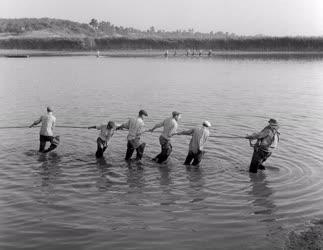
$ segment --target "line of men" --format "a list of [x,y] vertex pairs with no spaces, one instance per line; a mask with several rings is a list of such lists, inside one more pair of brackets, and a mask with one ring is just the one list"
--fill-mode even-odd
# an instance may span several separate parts
[[[188,153],[184,163],[186,165],[199,166],[204,154],[204,146],[210,135],[210,131],[211,123],[207,121],[203,122],[201,127],[196,127],[185,131],[177,132],[179,119],[181,114],[173,110],[172,115],[148,130],[145,129],[144,118],[148,113],[144,110],[140,110],[137,117],[128,119],[126,122],[118,126],[113,121],[97,126],[89,126],[88,129],[96,129],[100,131],[97,141],[97,150],[95,154],[97,158],[102,157],[110,142],[116,130],[128,129],[127,142],[127,148],[125,158],[129,162],[135,150],[136,156],[135,160],[140,162],[143,156],[146,145],[147,144],[140,139],[144,132],[152,132],[158,128],[164,128],[159,138],[159,142],[161,147],[161,152],[152,160],[158,163],[162,163],[166,162],[172,151],[172,142],[171,140],[174,135],[187,135],[191,136]],[[271,155],[273,151],[277,146],[279,140],[278,123],[275,119],[270,119],[267,126],[260,132],[244,137],[250,140],[250,144],[253,146],[254,150],[249,170],[250,172],[257,173],[258,169],[265,169],[263,164]],[[47,107],[47,114],[42,116],[31,124],[30,128],[41,123],[39,152],[47,153],[55,149],[59,143],[59,136],[54,137],[53,132],[55,126],[56,120],[51,107]],[[50,142],[49,148],[45,150],[46,142]],[[252,140],[256,140],[255,144],[251,144]]]

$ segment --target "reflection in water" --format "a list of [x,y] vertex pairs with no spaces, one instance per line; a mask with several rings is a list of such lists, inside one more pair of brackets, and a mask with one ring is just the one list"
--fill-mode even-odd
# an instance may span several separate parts
[[104,156],[100,158],[96,158],[96,165],[99,172],[99,176],[97,180],[96,187],[97,185],[98,190],[103,191],[105,190],[112,185],[111,183],[106,176],[109,168],[111,165],[108,164]]
[[109,166],[105,158],[106,157],[102,157],[100,158],[96,158],[96,167],[97,165],[98,169],[103,170],[108,167],[109,167]]
[[192,198],[191,203],[203,201],[206,197],[207,196],[203,191],[205,184],[205,182],[203,176],[203,172],[201,168],[199,168],[188,166],[186,169],[187,175],[188,181],[189,179],[189,184],[191,188],[192,189],[188,190],[188,195]]
[[134,168],[127,168],[126,172],[127,184],[129,185],[130,191],[131,193],[131,189],[136,188],[136,192],[142,192],[140,191],[145,185],[145,183],[144,172],[142,168],[136,168],[132,167]]
[[276,206],[273,202],[271,197],[273,193],[272,189],[268,186],[268,181],[266,180],[266,176],[262,171],[257,174],[249,173],[250,180],[252,187],[251,191],[248,193],[250,194],[254,197],[253,204],[254,205],[256,209],[255,214],[266,214],[271,215]]
[[170,175],[171,169],[167,166],[166,165],[162,167],[158,167],[158,169],[160,173],[160,185],[163,186],[169,186],[169,184],[172,184],[172,180]]
[[61,173],[60,164],[62,160],[62,157],[55,152],[51,152],[53,153],[46,154],[40,153],[37,160],[38,162],[42,163],[41,167],[39,169],[39,174],[42,178],[42,182],[41,186],[43,187],[47,187],[51,185],[57,177],[58,174]]
[[256,174],[252,173],[249,173],[251,183],[252,187],[249,193],[254,198],[253,202],[252,202],[255,208],[254,214],[259,217],[259,221],[266,224],[267,231],[266,235],[271,237],[269,239],[272,245],[277,245],[279,242],[280,246],[283,242],[282,234],[283,236],[283,228],[276,219],[276,206],[272,198],[273,190],[269,187],[267,179],[265,174],[261,171]]
[[202,172],[201,168],[199,168],[188,166],[186,169],[186,171],[188,175],[188,179],[190,183],[190,186],[194,188],[198,188],[199,189],[204,186],[204,181]]
[[159,181],[162,193],[161,197],[160,198],[160,205],[162,205],[166,206],[176,204],[177,198],[172,192],[173,188],[172,186],[173,182],[170,173],[172,172],[170,167],[166,165],[162,165],[164,166],[158,166],[159,174],[160,172],[160,177]]

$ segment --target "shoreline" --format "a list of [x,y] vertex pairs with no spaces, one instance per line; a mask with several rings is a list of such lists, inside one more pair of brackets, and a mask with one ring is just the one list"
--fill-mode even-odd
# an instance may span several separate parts
[[173,50],[168,50],[168,55],[165,56],[166,50],[152,50],[148,49],[132,50],[109,50],[99,51],[99,56],[98,56],[97,51],[83,51],[79,50],[75,51],[63,50],[34,50],[0,49],[0,57],[69,57],[76,56],[112,57],[176,57],[181,58],[185,57],[190,58],[199,58],[204,57],[208,58],[237,57],[287,57],[322,58],[323,60],[323,51],[234,51],[220,50],[216,51],[212,51],[211,55],[208,54],[208,51],[203,51],[202,55],[194,54],[187,55],[185,50],[177,50],[175,55]]

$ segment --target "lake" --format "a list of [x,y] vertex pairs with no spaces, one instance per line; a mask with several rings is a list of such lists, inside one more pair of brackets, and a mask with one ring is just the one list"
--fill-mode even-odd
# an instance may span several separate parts
[[61,136],[61,145],[54,151],[46,155],[37,153],[39,128],[0,129],[0,222],[0,249],[233,249],[282,249],[290,244],[291,234],[299,234],[315,224],[321,224],[323,219],[323,111],[323,59],[273,58],[159,58],[77,57],[43,57],[20,59],[0,58],[0,126],[27,126],[44,114],[47,105],[51,105],[57,118],[57,125],[85,127],[104,123],[111,120],[121,123],[136,115],[142,107],[150,114],[145,120],[146,127],[150,128],[170,115],[173,110],[181,112],[179,131],[201,125],[202,121],[208,120],[212,123],[211,136],[242,136],[261,130],[270,118],[278,119],[281,134],[278,148],[265,164],[268,169],[251,175],[248,171],[252,150],[247,140],[211,137],[206,144],[206,153],[199,169],[186,169],[183,165],[188,149],[189,136],[175,136],[173,143],[173,151],[168,164],[159,165],[150,161],[160,150],[157,133],[146,133],[142,138],[147,144],[143,161],[143,169],[129,168],[124,160],[127,131],[116,131],[103,160],[95,159],[97,130],[62,128],[56,128],[55,133]]

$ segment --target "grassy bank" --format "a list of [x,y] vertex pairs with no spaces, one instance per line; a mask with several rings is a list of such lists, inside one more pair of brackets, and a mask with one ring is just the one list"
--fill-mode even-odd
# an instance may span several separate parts
[[39,50],[67,50],[71,51],[110,50],[133,50],[142,49],[165,50],[179,49],[186,50],[202,50],[225,51],[299,51],[316,52],[323,51],[323,38],[264,38],[252,38],[230,39],[160,39],[144,38],[136,39],[121,37],[123,38],[83,38],[79,37],[65,38],[61,37],[57,38],[43,38],[21,37],[12,37],[8,38],[0,38],[0,49],[16,49]]

